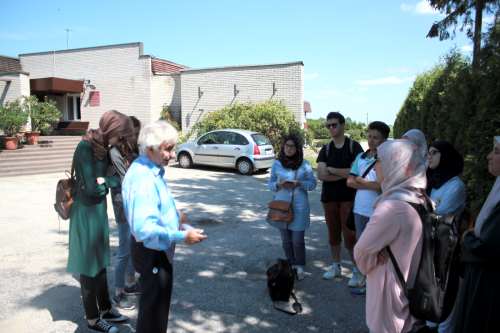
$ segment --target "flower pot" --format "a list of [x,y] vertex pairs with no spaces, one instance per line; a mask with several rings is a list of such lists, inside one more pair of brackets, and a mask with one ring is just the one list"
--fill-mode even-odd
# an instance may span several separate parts
[[3,138],[4,148],[7,150],[16,150],[18,146],[18,141],[17,137],[5,137]]
[[39,139],[40,133],[41,132],[28,132],[25,134],[26,140],[28,145],[33,145],[37,144]]

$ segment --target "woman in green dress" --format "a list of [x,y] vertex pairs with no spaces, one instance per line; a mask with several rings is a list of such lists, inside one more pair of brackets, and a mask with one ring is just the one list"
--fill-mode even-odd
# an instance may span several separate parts
[[106,273],[106,267],[110,264],[109,243],[109,232],[106,196],[110,189],[119,185],[119,179],[115,177],[107,177],[106,172],[109,164],[108,157],[109,145],[113,144],[122,139],[133,136],[133,127],[129,117],[113,110],[104,113],[100,120],[98,129],[89,131],[78,145],[75,151],[73,159],[73,166],[75,171],[76,185],[74,189],[74,202],[71,209],[69,236],[69,252],[67,270],[80,275],[81,291],[88,327],[94,330],[102,332],[118,332],[118,328],[108,322],[124,322],[128,318],[120,314],[113,308],[109,297]]

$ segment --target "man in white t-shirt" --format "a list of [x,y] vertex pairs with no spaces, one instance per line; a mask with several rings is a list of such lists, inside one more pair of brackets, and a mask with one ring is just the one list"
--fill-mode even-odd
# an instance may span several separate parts
[[[357,189],[353,209],[356,232],[356,239],[359,239],[374,210],[374,203],[380,192],[380,187],[374,166],[377,158],[377,147],[385,141],[386,141],[389,135],[390,129],[388,125],[380,121],[375,121],[369,124],[367,133],[369,150],[363,153],[358,154],[352,165],[350,173],[347,182],[347,186]],[[363,288],[365,285],[365,278],[358,269],[354,267],[352,276],[348,283],[349,287],[358,288]]]

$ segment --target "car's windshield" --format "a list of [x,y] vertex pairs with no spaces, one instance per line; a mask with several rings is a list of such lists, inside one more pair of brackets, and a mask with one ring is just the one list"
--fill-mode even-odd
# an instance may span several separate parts
[[257,133],[251,135],[255,142],[258,146],[269,145],[271,144],[268,138],[263,135],[259,133]]

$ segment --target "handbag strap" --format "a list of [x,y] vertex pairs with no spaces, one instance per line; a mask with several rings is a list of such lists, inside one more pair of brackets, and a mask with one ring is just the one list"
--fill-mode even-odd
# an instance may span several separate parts
[[291,295],[294,300],[294,302],[292,305],[292,307],[294,311],[292,311],[279,307],[276,304],[276,302],[273,302],[273,307],[277,310],[286,313],[290,315],[294,315],[302,313],[302,306],[300,302],[298,300],[296,296],[293,291],[291,291]]

